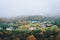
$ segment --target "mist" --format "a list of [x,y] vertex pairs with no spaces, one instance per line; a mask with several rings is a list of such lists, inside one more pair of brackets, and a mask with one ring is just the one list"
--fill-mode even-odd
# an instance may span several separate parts
[[60,7],[59,3],[60,5],[60,0],[0,0],[0,17],[7,17],[20,16],[25,16],[32,15],[36,15],[49,16],[59,16],[60,14]]

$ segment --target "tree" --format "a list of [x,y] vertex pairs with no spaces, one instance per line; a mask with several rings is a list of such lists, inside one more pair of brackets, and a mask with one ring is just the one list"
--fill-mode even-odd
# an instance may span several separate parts
[[0,23],[0,27],[4,29],[2,30],[6,30],[7,27],[9,27],[7,23],[2,23],[1,25]]
[[60,26],[60,18],[58,19],[57,19],[56,23],[59,28]]
[[12,26],[15,31],[18,25],[17,24],[13,24]]

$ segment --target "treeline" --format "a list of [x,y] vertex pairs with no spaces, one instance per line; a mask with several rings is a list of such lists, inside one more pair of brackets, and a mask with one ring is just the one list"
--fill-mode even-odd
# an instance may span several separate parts
[[60,17],[44,17],[46,16],[42,17],[44,16],[34,15],[36,16],[27,16],[19,17],[7,18],[0,18],[0,24],[4,23],[9,24],[10,23],[22,25],[23,24],[28,24],[30,20],[31,21],[36,21],[40,22],[49,21],[54,25],[58,25],[56,26],[60,27]]

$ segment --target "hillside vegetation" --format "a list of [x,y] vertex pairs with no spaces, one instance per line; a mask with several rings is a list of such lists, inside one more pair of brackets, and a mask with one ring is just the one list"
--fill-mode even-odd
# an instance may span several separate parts
[[60,40],[60,18],[58,17],[46,17],[40,16],[36,15],[38,16],[28,16],[20,17],[16,17],[12,18],[14,17],[10,18],[0,18],[0,40]]

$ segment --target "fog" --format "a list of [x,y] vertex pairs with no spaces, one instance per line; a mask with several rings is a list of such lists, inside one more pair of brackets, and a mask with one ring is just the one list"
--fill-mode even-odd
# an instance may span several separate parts
[[31,15],[37,15],[50,16],[59,16],[60,14],[60,7],[59,3],[60,5],[60,0],[0,0],[0,17],[9,17],[18,16]]

